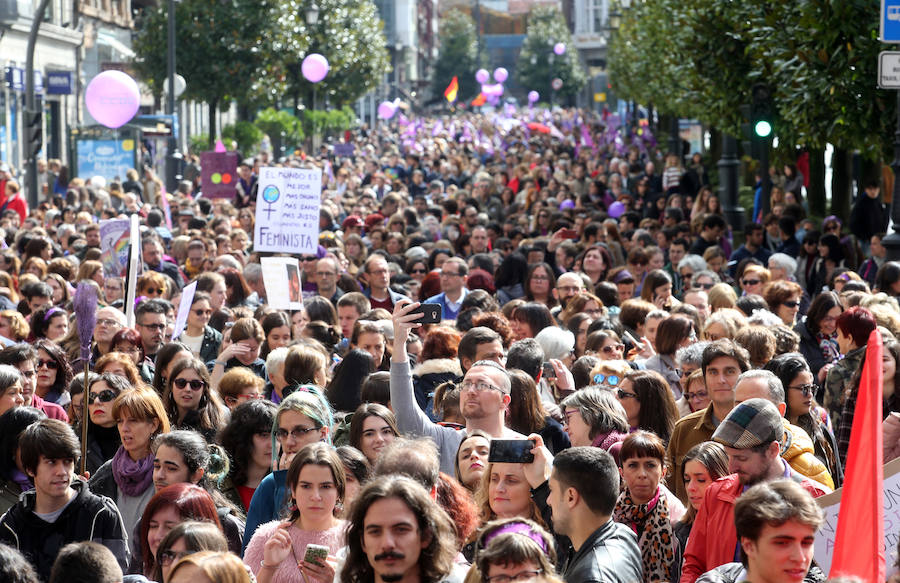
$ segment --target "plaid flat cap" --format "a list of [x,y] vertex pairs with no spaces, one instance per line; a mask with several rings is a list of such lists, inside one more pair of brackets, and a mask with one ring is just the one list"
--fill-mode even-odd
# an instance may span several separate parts
[[754,398],[743,402],[736,406],[721,423],[712,436],[712,440],[726,446],[738,449],[747,449],[780,440],[784,432],[782,418],[776,406],[768,400],[760,398]]

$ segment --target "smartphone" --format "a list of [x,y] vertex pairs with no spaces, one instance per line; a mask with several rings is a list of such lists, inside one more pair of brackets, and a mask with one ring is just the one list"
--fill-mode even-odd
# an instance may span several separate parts
[[304,561],[316,564],[320,566],[324,565],[329,552],[328,547],[311,543],[307,544],[304,556]]
[[542,365],[542,374],[543,378],[550,379],[557,378],[555,370],[553,366],[550,362],[544,362]]
[[442,322],[442,305],[435,303],[423,303],[417,308],[411,311],[410,313],[424,313],[423,317],[415,321],[416,323],[434,324]]
[[577,232],[573,229],[563,228],[559,236],[564,239],[575,239],[578,237]]
[[633,345],[636,347],[641,347],[643,346],[642,342],[638,340],[631,334],[627,330],[623,332],[623,337]]
[[492,439],[490,443],[489,456],[489,462],[504,463],[530,463],[534,461],[534,457],[531,451],[535,446],[535,440],[512,440]]

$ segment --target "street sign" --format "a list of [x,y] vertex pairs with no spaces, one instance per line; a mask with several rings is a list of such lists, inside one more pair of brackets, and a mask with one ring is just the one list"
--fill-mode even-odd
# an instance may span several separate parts
[[883,51],[879,53],[878,70],[878,87],[884,89],[900,89],[900,51]]
[[880,27],[880,34],[881,42],[888,43],[900,43],[900,0],[881,0]]

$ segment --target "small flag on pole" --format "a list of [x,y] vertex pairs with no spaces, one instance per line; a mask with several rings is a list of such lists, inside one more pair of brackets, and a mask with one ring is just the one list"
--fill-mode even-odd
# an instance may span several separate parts
[[474,106],[481,106],[485,104],[486,102],[486,98],[483,93],[479,93],[479,94],[476,98],[472,100],[471,105]]
[[449,103],[454,103],[457,99],[457,95],[459,87],[458,80],[457,76],[454,76],[444,92],[444,96]]

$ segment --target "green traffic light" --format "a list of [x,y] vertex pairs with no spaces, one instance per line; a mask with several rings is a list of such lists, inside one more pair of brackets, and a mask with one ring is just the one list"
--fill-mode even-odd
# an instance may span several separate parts
[[764,120],[760,120],[755,124],[754,129],[756,135],[763,138],[767,137],[772,133],[772,127],[769,121]]

